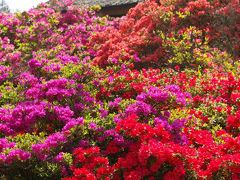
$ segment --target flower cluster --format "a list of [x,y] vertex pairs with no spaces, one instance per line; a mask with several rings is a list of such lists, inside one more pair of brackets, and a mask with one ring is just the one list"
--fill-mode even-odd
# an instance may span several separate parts
[[92,147],[87,149],[79,148],[75,149],[74,152],[74,156],[77,158],[73,161],[73,165],[71,169],[73,170],[74,177],[72,178],[63,178],[63,180],[76,179],[110,179],[113,169],[109,164],[108,159],[101,156],[99,147]]

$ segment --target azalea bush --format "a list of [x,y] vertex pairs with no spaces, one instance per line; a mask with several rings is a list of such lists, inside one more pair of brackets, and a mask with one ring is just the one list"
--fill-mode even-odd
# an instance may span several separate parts
[[129,10],[126,16],[121,18],[99,17],[96,14],[100,7],[79,7],[72,1],[60,1],[56,0],[49,3],[42,3],[38,7],[22,13],[0,13],[0,179],[61,179],[65,180],[104,179],[165,179],[231,179],[236,180],[240,178],[240,162],[239,158],[240,140],[240,66],[239,62],[240,10],[239,1],[217,1],[199,0],[195,1],[145,0]]
[[209,60],[212,51],[216,48],[227,51],[232,54],[236,59],[239,54],[239,1],[228,1],[220,3],[219,1],[169,1],[147,0],[143,3],[139,3],[136,7],[131,9],[126,16],[126,20],[121,23],[119,29],[113,29],[109,28],[105,31],[96,33],[90,42],[89,46],[98,48],[96,57],[94,57],[93,62],[101,66],[107,66],[109,58],[119,58],[128,61],[132,55],[137,54],[140,58],[141,65],[138,63],[139,68],[146,67],[168,67],[177,63],[187,68],[192,64],[197,67],[200,64],[204,66]]

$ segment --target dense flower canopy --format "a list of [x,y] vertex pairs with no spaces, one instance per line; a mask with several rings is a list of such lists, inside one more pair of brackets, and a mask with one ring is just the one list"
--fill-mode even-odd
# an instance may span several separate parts
[[61,179],[65,180],[116,179],[161,179],[165,180],[196,179],[240,179],[240,56],[240,6],[238,0],[182,0],[145,0],[129,10],[126,16],[121,18],[103,17],[95,16],[100,7],[96,6],[79,8],[73,1],[63,1],[54,0],[47,4],[41,4],[36,8],[22,13],[8,14],[0,13],[0,179]]

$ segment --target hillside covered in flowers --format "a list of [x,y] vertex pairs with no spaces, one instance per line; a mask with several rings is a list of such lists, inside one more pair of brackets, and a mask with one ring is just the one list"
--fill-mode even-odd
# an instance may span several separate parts
[[145,0],[129,10],[126,16],[121,18],[99,17],[95,15],[100,7],[78,7],[71,1],[62,1],[55,0],[47,4],[41,4],[36,8],[22,13],[8,14],[0,13],[0,179],[11,180],[20,179],[105,180],[109,179],[118,180],[198,180],[202,179],[219,180],[240,180],[240,9],[239,0]]

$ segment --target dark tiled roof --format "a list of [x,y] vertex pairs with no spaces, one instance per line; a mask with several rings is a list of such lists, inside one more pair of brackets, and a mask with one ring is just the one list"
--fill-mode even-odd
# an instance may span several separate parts
[[100,5],[102,7],[108,7],[115,6],[124,5],[133,4],[143,1],[141,0],[77,0],[77,2],[76,3],[81,6],[84,5],[88,4],[88,5],[92,6],[90,5]]

